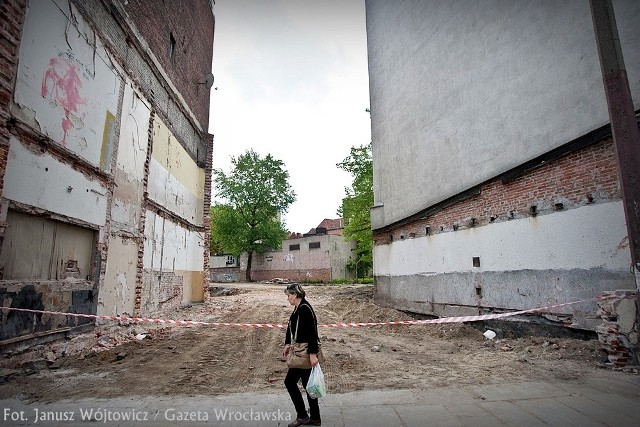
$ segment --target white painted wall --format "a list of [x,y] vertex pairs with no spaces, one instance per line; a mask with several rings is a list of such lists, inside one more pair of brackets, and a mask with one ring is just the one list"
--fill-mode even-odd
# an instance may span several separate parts
[[[119,93],[121,80],[100,40],[82,18],[76,9],[63,0],[50,1],[31,1],[27,10],[19,56],[19,64],[12,112],[17,116],[92,164],[108,171],[111,167],[111,159]],[[78,29],[67,23],[72,10]]]
[[201,233],[190,231],[150,211],[147,211],[145,234],[145,248],[143,262],[145,269],[168,271],[180,270],[185,271],[195,271],[202,272],[204,267],[203,248],[203,237]]
[[112,220],[111,231],[127,231],[137,236],[139,232],[139,223],[142,206],[143,194],[144,165],[146,160],[148,144],[148,131],[150,115],[150,108],[146,100],[132,88],[132,84],[129,81],[125,87],[122,110],[120,137],[118,149],[116,172],[116,184],[112,206],[111,218]]
[[98,315],[121,315],[125,314],[130,315],[134,314],[136,280],[138,253],[138,246],[136,241],[116,238],[111,238],[109,245],[109,255],[106,269],[104,285],[100,288],[97,312]]
[[[537,271],[584,269],[599,269],[627,272],[631,263],[622,201],[586,206],[552,214],[501,222],[485,226],[397,241],[387,245],[374,246],[374,275],[379,276],[439,275],[444,273],[487,272],[498,272],[528,270]],[[479,268],[472,266],[472,257],[480,257],[481,264]]]
[[[553,149],[608,123],[609,119],[588,0],[475,1],[408,0],[404,1],[367,0],[367,19],[375,202],[385,205],[372,211],[372,228],[377,229],[407,217]],[[636,0],[613,0],[625,63],[636,108],[640,107],[640,2]]]
[[152,158],[149,170],[149,175],[148,188],[149,198],[195,225],[202,225],[203,211],[203,200],[191,192],[173,175],[160,164],[157,160]]
[[17,140],[15,136],[11,136],[9,153],[4,181],[3,197],[10,200],[33,206],[100,226],[105,225],[107,200],[107,188],[100,183],[89,179],[83,174],[75,170],[71,166],[60,162],[47,153],[35,153],[28,149]]
[[150,104],[138,91],[134,89],[132,81],[127,81],[124,92],[121,123],[119,148],[118,149],[117,168],[126,172],[128,180],[140,182],[144,179],[144,166],[147,154],[149,121],[150,117]]
[[165,124],[157,116],[153,125],[153,143],[151,163],[149,169],[149,179],[148,188],[149,198],[176,214],[190,223],[196,225],[203,225],[204,193],[204,169],[198,167],[197,163],[182,146]]

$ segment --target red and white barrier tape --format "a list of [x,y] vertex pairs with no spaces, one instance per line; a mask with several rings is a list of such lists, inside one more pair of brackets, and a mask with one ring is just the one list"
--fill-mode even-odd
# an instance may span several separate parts
[[[436,319],[391,321],[381,322],[361,322],[339,323],[321,324],[317,326],[330,328],[341,327],[355,327],[372,326],[395,325],[417,325],[426,324],[459,323],[476,321],[497,319],[525,314],[597,300],[613,299],[614,300],[627,298],[623,293],[614,293],[608,296],[598,297],[554,305],[525,310],[495,314],[438,318]],[[216,327],[227,326],[274,329],[278,328],[283,329],[287,328],[287,324],[251,323],[213,322],[146,318],[122,316],[95,315],[28,309],[9,307],[1,307],[2,310],[24,312],[38,314],[61,315],[75,317],[129,322],[163,324],[189,326],[199,325]]]

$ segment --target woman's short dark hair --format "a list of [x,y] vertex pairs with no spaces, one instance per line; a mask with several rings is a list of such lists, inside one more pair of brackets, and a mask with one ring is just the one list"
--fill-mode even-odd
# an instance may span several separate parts
[[290,284],[285,288],[284,293],[294,295],[299,298],[304,298],[305,296],[305,292],[299,284],[295,283],[294,284]]

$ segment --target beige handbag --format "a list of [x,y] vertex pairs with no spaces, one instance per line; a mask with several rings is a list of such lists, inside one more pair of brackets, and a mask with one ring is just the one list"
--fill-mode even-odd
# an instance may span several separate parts
[[[296,324],[296,333],[291,339],[291,343],[287,357],[287,364],[289,368],[311,369],[312,367],[310,360],[310,356],[308,352],[308,343],[300,343],[296,342],[299,321],[298,317]],[[317,355],[319,363],[323,363],[325,359],[319,341],[318,344],[318,351]],[[314,314],[314,319],[316,322],[316,330],[317,328],[317,321]],[[291,330],[289,327],[289,332],[291,335]]]

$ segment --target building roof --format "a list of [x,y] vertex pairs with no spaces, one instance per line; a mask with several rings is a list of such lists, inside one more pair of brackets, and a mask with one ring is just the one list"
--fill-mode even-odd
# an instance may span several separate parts
[[293,239],[320,234],[327,234],[342,235],[343,225],[343,218],[338,218],[336,219],[324,219],[317,227],[311,228],[308,232],[303,234],[295,232],[290,232],[287,239]]

